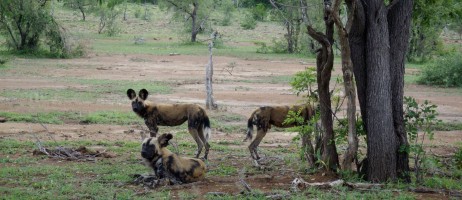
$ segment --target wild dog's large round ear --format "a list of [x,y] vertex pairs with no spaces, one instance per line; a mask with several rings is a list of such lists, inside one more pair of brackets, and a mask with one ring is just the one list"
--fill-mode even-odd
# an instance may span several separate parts
[[140,90],[138,95],[141,99],[146,100],[148,96],[148,91],[146,89],[142,89]]
[[132,89],[128,89],[127,91],[127,95],[130,100],[134,99],[136,96],[136,92]]
[[168,146],[168,141],[171,139],[168,139],[167,134],[163,133],[165,134],[160,135],[157,139],[157,140],[159,143],[160,147],[164,147]]

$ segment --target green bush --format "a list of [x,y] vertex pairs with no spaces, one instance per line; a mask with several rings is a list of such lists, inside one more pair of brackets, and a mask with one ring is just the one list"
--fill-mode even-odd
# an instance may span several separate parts
[[266,17],[268,16],[266,6],[264,4],[260,3],[258,3],[253,9],[252,7],[252,11],[253,17],[254,19],[260,21],[265,21]]
[[141,17],[143,12],[141,8],[137,8],[134,13],[135,18],[140,18]]
[[454,156],[456,168],[460,170],[462,170],[462,147],[460,147],[457,152],[456,152]]
[[255,28],[257,24],[256,20],[249,14],[245,14],[244,17],[244,18],[240,25],[241,25],[241,27],[245,30],[251,30],[255,29]]
[[272,41],[272,46],[270,47],[272,51],[272,52],[277,53],[287,53],[288,51],[287,40],[283,39],[279,39],[273,38]]
[[221,7],[223,14],[223,18],[220,22],[220,25],[223,26],[230,26],[232,23],[231,19],[233,18],[233,11],[235,10],[234,5],[232,2],[233,1],[223,1]]
[[462,77],[462,53],[456,53],[441,57],[436,60],[423,68],[421,73],[417,81],[418,84],[432,85],[448,87],[462,87],[462,79],[459,77]]

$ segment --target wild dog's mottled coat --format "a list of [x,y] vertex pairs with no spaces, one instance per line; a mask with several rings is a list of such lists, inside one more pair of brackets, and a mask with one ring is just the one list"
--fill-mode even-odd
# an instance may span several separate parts
[[[181,157],[173,153],[165,147],[168,145],[168,141],[174,137],[170,134],[161,134],[157,139],[152,137],[144,139],[142,146],[141,154],[147,166],[153,169],[156,174],[159,178],[163,178],[164,175],[167,178],[172,179],[177,182],[188,183],[198,181],[204,178],[206,171],[206,167],[204,162],[200,159]],[[160,170],[165,174],[157,174]],[[157,163],[160,159],[161,164]],[[159,167],[164,168],[159,170]]]
[[291,127],[295,126],[297,124],[285,124],[283,123],[289,111],[299,112],[301,110],[300,115],[304,117],[305,121],[309,121],[314,114],[313,108],[309,105],[297,105],[295,106],[269,106],[261,107],[257,109],[253,112],[248,120],[247,127],[248,127],[245,140],[243,141],[251,140],[253,133],[253,125],[257,126],[257,134],[255,138],[248,147],[250,151],[252,158],[256,160],[260,159],[260,156],[258,155],[257,148],[263,138],[271,127],[271,125],[284,128]]
[[198,147],[197,146],[196,158],[198,158],[205,144],[205,151],[204,158],[207,159],[210,146],[208,142],[211,133],[210,122],[205,110],[201,107],[195,104],[156,104],[152,102],[146,101],[149,92],[145,89],[140,90],[138,96],[136,96],[136,92],[132,89],[128,89],[127,92],[128,99],[132,100],[132,109],[136,114],[144,119],[147,126],[149,128],[151,137],[155,137],[158,131],[158,126],[177,126],[182,124],[186,121],[188,121],[188,129]]

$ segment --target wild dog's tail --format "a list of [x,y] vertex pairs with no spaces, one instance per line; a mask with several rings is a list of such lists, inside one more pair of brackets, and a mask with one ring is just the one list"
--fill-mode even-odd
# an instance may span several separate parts
[[204,132],[206,141],[210,141],[209,140],[211,136],[211,132],[210,121],[207,115],[205,115],[203,122],[204,120]]
[[246,138],[245,137],[244,142],[248,140],[250,140],[251,142],[253,135],[253,120],[255,113],[254,111],[249,118],[247,123],[247,127]]

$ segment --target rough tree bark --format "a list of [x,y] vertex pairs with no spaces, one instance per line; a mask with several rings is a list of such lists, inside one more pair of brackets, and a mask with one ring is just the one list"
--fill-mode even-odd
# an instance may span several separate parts
[[206,67],[206,106],[207,109],[217,109],[218,106],[217,105],[214,100],[213,95],[213,90],[212,86],[213,78],[213,58],[212,60],[213,55],[212,51],[213,47],[213,43],[216,38],[218,34],[215,30],[211,35],[210,42],[208,46],[209,50],[209,62],[207,66]]
[[[390,67],[392,75],[392,83],[391,87],[392,92],[393,114],[395,134],[397,135],[398,148],[410,146],[409,145],[404,125],[403,97],[404,95],[404,67],[406,55],[406,52],[409,46],[408,39],[410,36],[410,30],[413,4],[413,0],[402,0],[398,2],[394,1],[396,4],[389,9],[388,16],[388,25],[390,29],[389,35],[390,45],[390,55],[392,59],[390,61]],[[411,180],[409,174],[409,154],[406,152],[398,151],[397,164],[397,169],[398,177],[409,183]]]
[[348,146],[343,158],[342,166],[344,170],[352,170],[353,164],[356,157],[357,152],[358,148],[358,139],[356,131],[356,90],[354,85],[353,74],[353,64],[350,57],[351,54],[350,49],[350,45],[348,39],[348,33],[351,27],[352,19],[353,21],[352,15],[348,16],[347,26],[345,28],[342,22],[339,15],[340,5],[343,0],[335,0],[333,8],[332,16],[337,28],[341,48],[342,70],[343,74],[344,84],[345,93],[348,98],[347,108],[348,128]]
[[[325,34],[316,31],[307,23],[308,34],[314,39],[321,44],[321,48],[317,54],[317,77],[319,101],[320,107],[321,121],[323,128],[323,134],[321,140],[321,159],[328,166],[330,170],[336,170],[339,166],[338,156],[335,144],[333,128],[333,124],[330,93],[329,86],[334,58],[332,49],[334,28],[334,23],[331,15],[332,9],[330,0],[324,0],[324,18],[326,30]],[[302,7],[306,7],[306,2],[302,2]],[[307,11],[303,11],[304,16]]]
[[349,37],[350,46],[356,79],[361,110],[367,133],[367,163],[366,176],[369,181],[380,182],[397,179],[399,177],[406,177],[409,170],[407,153],[398,149],[403,145],[407,145],[407,140],[403,126],[402,108],[404,68],[404,59],[408,45],[409,33],[409,26],[412,8],[412,0],[393,0],[387,5],[381,0],[371,0],[366,2],[361,0],[346,0],[350,15],[355,15]]

